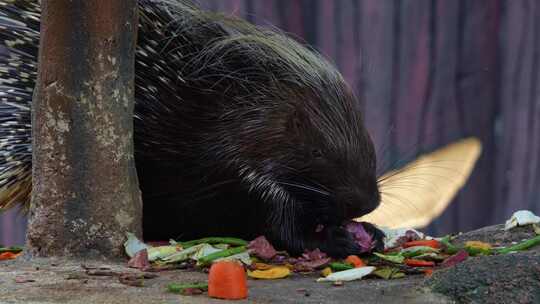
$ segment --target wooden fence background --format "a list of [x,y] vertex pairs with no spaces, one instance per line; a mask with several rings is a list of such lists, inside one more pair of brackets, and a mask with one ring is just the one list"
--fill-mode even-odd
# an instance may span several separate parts
[[[540,22],[540,0],[455,0],[451,1],[437,0],[263,0],[205,0],[200,3],[210,9],[236,15],[258,24],[276,26],[313,46],[335,63],[362,100],[368,126],[379,150],[383,170],[409,160],[418,154],[466,136],[475,136],[481,139],[485,149],[470,181],[443,215],[428,227],[428,232],[437,235],[454,231],[464,231],[491,224],[500,223],[515,210],[524,208],[540,213],[540,102],[539,98]],[[0,220],[0,243],[21,243],[24,221],[5,214]]]

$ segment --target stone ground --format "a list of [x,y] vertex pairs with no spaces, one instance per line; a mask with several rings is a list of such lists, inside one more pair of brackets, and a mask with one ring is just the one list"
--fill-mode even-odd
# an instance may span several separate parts
[[[507,255],[472,258],[451,268],[436,271],[430,279],[421,275],[386,281],[378,279],[366,279],[361,281],[349,282],[340,287],[335,287],[328,283],[315,283],[315,275],[295,275],[286,279],[271,281],[249,280],[249,300],[238,302],[247,303],[447,303],[540,303],[540,247],[525,252]],[[225,301],[211,299],[205,295],[191,296],[180,296],[166,292],[165,286],[172,282],[194,282],[206,280],[206,273],[181,270],[159,272],[157,278],[145,279],[145,287],[134,287],[121,284],[116,276],[101,276],[87,275],[81,265],[103,266],[112,271],[137,273],[137,270],[126,268],[124,262],[113,263],[109,262],[56,259],[38,259],[28,260],[21,258],[16,260],[0,262],[0,303],[143,303],[225,303]],[[534,233],[530,227],[518,228],[511,232],[503,232],[500,226],[492,226],[461,235],[457,241],[480,240],[502,245],[532,237]],[[23,282],[28,279],[34,280],[30,282]]]

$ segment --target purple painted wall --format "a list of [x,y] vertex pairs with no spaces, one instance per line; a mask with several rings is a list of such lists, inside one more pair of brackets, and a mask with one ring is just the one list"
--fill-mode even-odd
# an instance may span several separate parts
[[[200,1],[204,7],[234,14],[261,25],[274,25],[315,47],[337,65],[360,98],[365,111],[367,124],[379,150],[381,171],[406,162],[418,154],[466,136],[477,136],[484,143],[484,151],[470,181],[447,211],[429,227],[429,233],[440,234],[452,231],[462,231],[501,222],[516,209],[525,208],[540,213],[540,68],[540,2],[533,0],[512,1],[508,0],[457,0],[453,1],[431,0],[402,1],[390,0],[206,0]],[[12,217],[4,215],[0,217],[0,242],[10,243],[22,241],[22,221],[13,221]]]

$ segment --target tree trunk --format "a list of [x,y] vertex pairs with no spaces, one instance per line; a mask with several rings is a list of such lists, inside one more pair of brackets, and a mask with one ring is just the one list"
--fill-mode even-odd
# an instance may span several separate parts
[[42,0],[41,35],[39,57],[38,80],[34,93],[32,120],[33,140],[33,177],[32,200],[27,238],[28,253],[37,256],[94,256],[116,257],[122,254],[122,244],[128,231],[141,235],[142,205],[133,156],[134,54],[138,20],[136,0],[114,1],[87,0],[83,1]]

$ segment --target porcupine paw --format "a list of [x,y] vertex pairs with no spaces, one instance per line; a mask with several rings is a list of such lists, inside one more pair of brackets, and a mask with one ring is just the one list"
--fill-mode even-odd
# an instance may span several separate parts
[[357,254],[361,254],[361,248],[356,242],[352,234],[344,228],[336,226],[325,227],[325,229],[320,232],[324,234],[324,238],[320,242],[319,249],[324,252],[333,257],[338,258],[343,258],[349,255]]
[[385,251],[384,250],[384,238],[386,237],[383,231],[378,228],[374,225],[370,223],[366,222],[361,222],[363,226],[367,233],[371,235],[374,242],[374,246],[373,250],[379,252]]

